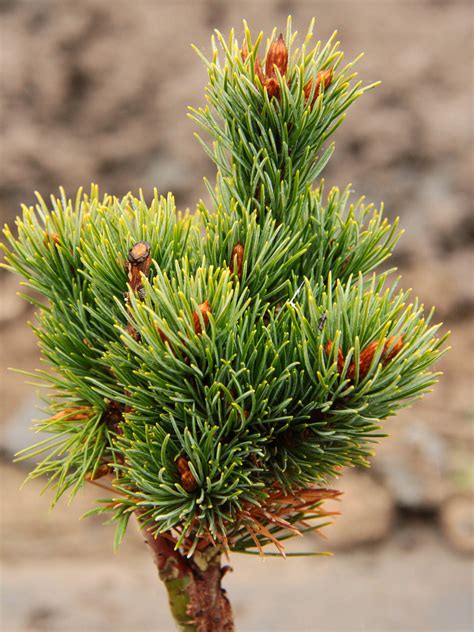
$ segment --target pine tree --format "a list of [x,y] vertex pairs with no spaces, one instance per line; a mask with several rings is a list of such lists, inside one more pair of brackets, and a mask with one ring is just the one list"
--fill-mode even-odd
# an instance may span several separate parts
[[39,195],[36,207],[24,207],[16,238],[6,226],[5,266],[21,275],[31,292],[24,297],[38,308],[35,330],[48,369],[36,372],[47,390],[48,417],[36,426],[51,436],[18,455],[39,460],[29,478],[45,476],[56,501],[65,493],[73,495],[89,481],[108,488],[108,498],[91,512],[108,514],[117,525],[115,547],[119,544],[133,515],[139,522],[169,593],[173,616],[182,630],[233,630],[231,608],[221,585],[221,556],[233,552],[262,555],[270,544],[284,557],[284,540],[319,528],[328,521],[322,502],[339,494],[328,486],[344,466],[366,465],[374,444],[382,435],[382,421],[427,392],[438,376],[430,368],[443,352],[437,328],[423,314],[423,306],[398,287],[392,271],[374,272],[389,257],[400,234],[396,221],[391,226],[380,209],[353,197],[351,189],[325,191],[323,181],[313,188],[335,148],[326,142],[342,121],[349,106],[370,88],[357,81],[352,62],[344,66],[335,37],[311,47],[313,24],[299,50],[289,19],[285,36],[272,33],[262,54],[262,33],[253,41],[246,25],[243,45],[231,33],[227,42],[219,32],[212,41],[212,60],[201,56],[208,69],[207,105],[189,113],[207,136],[199,140],[217,168],[216,182],[207,184],[211,203],[199,202],[196,214],[177,213],[173,197],[155,195],[149,204],[143,196],[101,197],[96,187],[69,200],[63,190],[47,204]]

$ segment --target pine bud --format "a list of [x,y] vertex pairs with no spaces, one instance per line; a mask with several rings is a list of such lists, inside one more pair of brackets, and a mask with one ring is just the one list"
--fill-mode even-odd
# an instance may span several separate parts
[[142,287],[141,278],[141,274],[147,275],[151,264],[150,245],[146,242],[137,242],[130,250],[128,254],[129,283],[134,291],[138,291]]
[[45,246],[52,242],[55,246],[59,245],[60,243],[60,238],[58,234],[56,233],[52,233],[50,234],[46,232],[44,234],[44,238],[43,242]]
[[141,338],[140,334],[137,331],[130,322],[127,325],[127,331],[130,336],[137,342],[140,342]]
[[[359,379],[365,378],[370,368],[378,345],[378,341],[374,341],[367,346],[361,353],[359,359]],[[381,359],[383,366],[384,366],[397,355],[403,346],[403,336],[399,337],[394,345],[395,337],[392,336],[388,338],[384,345]],[[355,365],[353,361],[349,367],[348,374],[349,379],[354,379],[355,373]],[[389,353],[389,348],[393,346]]]
[[[363,379],[367,375],[378,345],[378,341],[374,341],[367,346],[360,354],[359,359],[359,379]],[[350,366],[348,371],[348,375],[349,379],[353,379],[355,375],[355,365],[353,361]]]
[[[151,266],[150,245],[146,242],[140,241],[133,245],[128,254],[128,277],[130,285],[133,291],[136,292],[141,301],[144,297],[144,292],[141,275],[147,275]],[[127,331],[135,341],[140,341],[140,335],[130,323],[127,326]],[[129,301],[129,296],[126,300]]]
[[52,420],[78,421],[82,420],[86,420],[90,419],[93,413],[92,409],[86,406],[82,406],[74,408],[67,408],[55,414],[51,419]]
[[[305,85],[303,89],[304,93],[305,101],[307,103],[311,96],[312,89],[313,85],[312,79],[310,79]],[[316,96],[314,96],[312,100],[312,103],[314,103]]]
[[93,471],[87,472],[84,478],[85,478],[86,481],[94,481],[99,479],[109,474],[110,473],[110,469],[108,465],[106,464],[102,464],[97,468]]
[[156,325],[156,330],[159,336],[163,343],[169,342],[169,340],[168,338],[161,329],[157,326]]
[[320,93],[321,84],[325,90],[330,86],[333,78],[333,69],[331,68],[318,72],[317,75],[316,84],[314,89],[314,93],[312,97],[311,96],[313,88],[313,81],[310,79],[304,87],[304,94],[306,103],[310,98],[311,100],[311,106],[314,104]]
[[239,279],[241,278],[243,265],[244,247],[239,241],[234,247],[231,254],[230,271],[232,274],[236,273]]
[[273,78],[267,78],[265,81],[265,87],[267,90],[268,95],[270,98],[274,97],[278,97],[280,89],[279,83],[278,83],[277,79]]
[[123,405],[111,399],[108,404],[102,418],[106,423],[108,428],[117,434],[122,434],[121,424],[124,420],[123,414],[126,412],[126,406]]
[[[340,347],[338,348],[337,357],[337,368],[339,373],[342,372],[343,368],[344,368],[345,360],[343,353]],[[326,343],[325,347],[325,351],[327,356],[331,354],[333,346],[333,344],[332,340],[330,340]]]
[[177,460],[177,465],[180,476],[181,483],[184,489],[189,492],[195,491],[197,487],[197,483],[189,467],[188,462],[184,456],[179,456]]
[[330,68],[325,70],[319,71],[317,75],[317,80],[316,84],[318,88],[318,90],[322,84],[324,91],[331,85],[334,74],[333,68]]
[[246,40],[244,39],[241,50],[241,58],[244,64],[248,57],[248,48]]
[[[383,364],[385,365],[389,362],[399,353],[403,346],[403,336],[400,336],[395,343],[395,337],[391,335],[387,340],[384,346],[383,355]],[[392,349],[389,351],[390,347]]]
[[256,76],[259,80],[262,86],[265,84],[265,79],[262,68],[259,56],[257,54],[254,65],[254,71]]
[[201,315],[203,323],[206,328],[209,321],[209,315],[211,311],[209,302],[206,299],[206,301],[198,305],[198,309],[193,313],[193,322],[195,333],[199,335],[202,333],[202,328],[201,321],[199,317],[199,311]]
[[378,346],[378,340],[371,343],[361,352],[359,360],[359,374],[361,378],[365,377],[368,372]]
[[279,38],[272,43],[268,51],[265,70],[267,78],[276,78],[275,66],[277,68],[282,76],[286,73],[288,65],[288,51],[282,34],[280,34]]
[[141,241],[136,243],[129,251],[128,258],[129,263],[133,265],[138,265],[144,263],[149,259],[150,251],[150,245],[146,242]]

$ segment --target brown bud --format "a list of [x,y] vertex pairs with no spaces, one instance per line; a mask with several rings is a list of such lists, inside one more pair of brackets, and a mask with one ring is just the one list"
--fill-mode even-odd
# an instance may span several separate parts
[[108,404],[102,418],[106,423],[108,428],[118,434],[122,434],[122,430],[120,425],[124,419],[123,415],[126,410],[125,406],[115,401],[111,400]]
[[107,464],[102,464],[97,468],[93,471],[87,472],[84,478],[85,478],[86,481],[94,481],[99,479],[109,474],[111,470]]
[[[383,356],[383,364],[385,365],[389,362],[399,353],[403,346],[403,336],[400,336],[395,343],[395,336],[390,336],[385,343],[382,358]],[[390,351],[388,350],[392,347]]]
[[243,265],[244,247],[241,243],[237,243],[232,250],[230,266],[230,270],[232,274],[236,273],[239,279],[241,278]]
[[199,317],[199,311],[201,315],[203,323],[206,328],[209,321],[209,315],[211,312],[210,306],[208,300],[198,305],[198,309],[193,313],[193,321],[194,329],[196,334],[202,334],[202,328],[201,321]]
[[[144,299],[144,290],[142,280],[142,274],[147,275],[151,266],[150,245],[146,242],[140,241],[133,245],[129,251],[127,264],[128,268],[128,278],[132,291],[137,293],[139,299]],[[127,331],[136,341],[140,341],[140,335],[130,323],[127,326]],[[126,301],[130,303],[130,297],[126,295]],[[131,311],[129,304],[128,310]]]
[[141,340],[141,336],[140,335],[134,327],[129,323],[127,325],[127,331],[130,336],[136,341],[138,342]]
[[280,34],[279,38],[272,43],[268,51],[266,62],[265,73],[268,78],[276,77],[275,67],[277,68],[282,76],[286,73],[288,65],[288,51],[282,34]]
[[268,95],[270,98],[279,96],[280,87],[278,82],[276,78],[267,78],[265,81],[265,87],[267,90]]
[[60,237],[57,233],[53,233],[49,234],[50,233],[45,233],[43,242],[45,246],[46,245],[51,242],[55,245],[59,245],[60,241]]
[[319,90],[322,84],[324,91],[331,85],[334,74],[333,68],[331,68],[324,70],[318,72],[316,84]]
[[[304,93],[305,101],[306,103],[310,99],[313,85],[312,79],[310,79],[305,85],[303,89]],[[314,102],[315,98],[313,98],[312,103]]]
[[[342,372],[343,368],[344,368],[345,360],[343,353],[340,347],[338,348],[337,359],[337,368],[339,373]],[[333,346],[333,344],[332,340],[330,340],[326,343],[325,347],[325,351],[327,356],[331,354]]]
[[[369,370],[371,364],[376,350],[378,346],[378,341],[374,341],[367,346],[360,354],[359,359],[359,379],[363,379],[367,374]],[[348,375],[349,379],[353,379],[355,375],[355,365],[353,361],[350,366],[348,371]]]
[[157,326],[156,325],[156,329],[158,334],[160,338],[164,343],[168,342],[169,344],[169,340],[168,338],[161,329]]
[[321,84],[325,90],[329,87],[332,81],[333,75],[333,68],[317,72],[316,83],[313,96],[311,97],[312,92],[313,88],[313,81],[310,79],[304,87],[304,94],[306,103],[310,98],[311,100],[310,106],[313,106],[320,93]]
[[257,54],[254,65],[254,71],[256,76],[259,80],[262,86],[264,85],[265,81],[265,80],[260,60],[259,56]]
[[76,421],[90,419],[93,411],[85,405],[80,407],[72,408],[67,408],[55,414],[50,420],[60,420],[64,419],[66,421]]
[[184,456],[179,456],[177,460],[177,465],[180,476],[180,480],[183,487],[186,491],[190,492],[195,491],[197,487],[197,483],[189,467],[188,462]]
[[145,242],[137,242],[130,250],[128,254],[128,260],[129,282],[133,290],[137,291],[142,287],[141,278],[141,274],[147,275],[151,264],[150,245]]
[[146,242],[138,242],[129,250],[128,257],[128,261],[133,265],[138,265],[144,263],[149,258],[150,252],[150,245]]
[[246,40],[244,39],[241,50],[241,58],[244,64],[248,57],[248,48]]
[[[362,379],[367,375],[378,345],[378,341],[374,341],[367,346],[360,354],[359,363],[359,378]],[[395,338],[394,336],[388,338],[384,345],[381,359],[384,366],[399,353],[403,346],[403,338],[401,335],[394,345]],[[355,375],[355,367],[354,363],[351,363],[348,372],[349,379],[353,379]],[[389,352],[390,346],[392,348]]]
[[87,338],[83,338],[83,342],[87,347],[92,349],[93,347],[93,345],[91,343]]

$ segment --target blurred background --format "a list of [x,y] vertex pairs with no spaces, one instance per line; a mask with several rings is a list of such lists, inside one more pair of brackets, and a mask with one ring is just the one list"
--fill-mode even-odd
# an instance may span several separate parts
[[[355,104],[336,136],[336,152],[325,174],[329,185],[353,183],[354,190],[377,204],[384,199],[389,217],[399,215],[406,232],[391,262],[401,270],[404,287],[412,287],[428,307],[436,303],[438,316],[452,332],[452,349],[439,366],[444,374],[434,393],[386,424],[392,438],[383,442],[370,470],[346,472],[334,485],[346,492],[336,524],[326,530],[327,542],[313,535],[289,548],[335,551],[336,557],[283,560],[235,556],[230,560],[235,572],[225,577],[240,631],[462,631],[472,629],[472,553],[474,548],[473,481],[474,410],[473,387],[474,362],[473,213],[473,8],[468,0],[293,0],[150,0],[0,1],[1,141],[0,212],[2,221],[12,222],[22,203],[32,203],[35,188],[46,196],[62,184],[72,196],[77,186],[97,182],[104,191],[119,194],[142,187],[148,195],[156,185],[163,194],[172,189],[181,208],[194,207],[198,197],[206,197],[201,177],[212,176],[212,168],[193,137],[193,125],[186,117],[186,105],[202,105],[207,73],[190,46],[191,41],[209,53],[211,29],[242,31],[241,18],[246,18],[254,32],[284,27],[288,12],[294,16],[294,27],[303,33],[313,15],[317,18],[316,37],[326,39],[336,28],[348,59],[365,50],[359,69],[365,81],[383,80],[382,85]],[[2,472],[1,545],[2,552],[1,627],[6,632],[75,631],[166,632],[172,629],[164,594],[142,540],[134,528],[116,557],[112,550],[112,529],[92,520],[77,520],[99,494],[87,488],[72,506],[62,505],[48,514],[49,498],[38,495],[43,482],[32,482],[19,492],[26,466],[12,465],[12,454],[32,441],[28,429],[35,414],[35,389],[7,367],[31,370],[40,364],[35,341],[25,322],[33,315],[17,295],[17,280],[0,272],[2,354],[0,463]]]

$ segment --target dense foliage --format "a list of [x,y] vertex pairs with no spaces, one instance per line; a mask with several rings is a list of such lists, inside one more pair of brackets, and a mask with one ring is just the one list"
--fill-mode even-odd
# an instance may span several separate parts
[[243,45],[231,34],[228,42],[218,33],[208,65],[207,105],[190,113],[212,142],[200,140],[218,170],[215,186],[208,183],[210,206],[200,201],[196,214],[177,214],[172,196],[152,198],[100,196],[96,187],[72,200],[61,194],[24,211],[17,223],[18,237],[6,228],[6,266],[22,275],[39,314],[34,328],[48,370],[37,372],[47,388],[48,417],[36,426],[52,436],[26,451],[21,457],[42,457],[31,476],[47,475],[56,497],[101,477],[111,494],[99,509],[118,521],[117,542],[123,537],[129,516],[137,512],[143,525],[158,533],[168,532],[187,553],[212,540],[233,550],[256,551],[312,527],[308,520],[325,515],[320,502],[336,493],[324,487],[346,465],[365,464],[381,431],[381,421],[426,392],[437,378],[430,368],[440,354],[441,341],[417,301],[409,303],[408,293],[398,289],[390,274],[373,272],[391,253],[400,232],[374,206],[352,196],[351,191],[312,186],[333,153],[333,144],[323,148],[352,103],[368,89],[356,81],[351,64],[343,66],[337,42],[311,47],[312,26],[301,48],[295,50],[290,21],[284,37],[269,39],[260,62],[261,34],[254,43],[247,28]]

